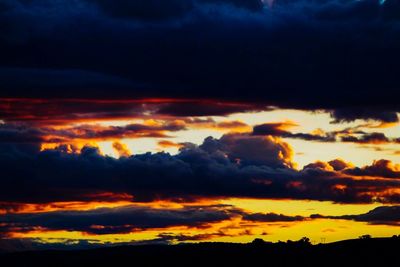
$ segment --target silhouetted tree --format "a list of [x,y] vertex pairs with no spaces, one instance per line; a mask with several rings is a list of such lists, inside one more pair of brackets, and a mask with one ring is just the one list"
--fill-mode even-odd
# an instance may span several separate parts
[[311,242],[309,238],[307,237],[302,237],[302,238],[296,241],[288,240],[287,240],[286,244],[291,245],[311,245]]
[[265,245],[266,243],[263,239],[259,238],[255,238],[251,243],[251,244],[256,245]]
[[311,244],[310,239],[307,237],[303,237],[297,242],[301,243],[306,244]]
[[372,235],[367,234],[365,235],[363,235],[359,237],[359,239],[366,240],[373,238],[370,236]]

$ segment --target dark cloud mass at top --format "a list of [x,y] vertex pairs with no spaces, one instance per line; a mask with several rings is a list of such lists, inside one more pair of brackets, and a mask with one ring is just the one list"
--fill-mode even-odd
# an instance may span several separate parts
[[291,108],[336,110],[331,115],[338,121],[349,121],[360,118],[380,120],[388,122],[397,121],[399,87],[398,72],[400,59],[399,18],[400,3],[396,0],[388,0],[381,4],[376,0],[355,1],[319,0],[274,1],[272,6],[264,5],[260,0],[181,0],[163,1],[157,0],[139,1],[81,0],[64,1],[36,0],[29,1],[5,0],[0,4],[0,69],[1,97],[133,98],[142,97],[169,97],[250,101]]

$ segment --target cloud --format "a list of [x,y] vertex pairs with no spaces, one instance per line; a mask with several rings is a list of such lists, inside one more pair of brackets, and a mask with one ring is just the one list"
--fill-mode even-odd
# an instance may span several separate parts
[[331,167],[336,171],[341,171],[347,168],[352,168],[355,166],[352,163],[344,161],[345,160],[339,159],[335,159],[333,160],[328,162]]
[[321,109],[328,110],[337,121],[351,121],[357,119],[370,119],[388,122],[397,121],[399,85],[397,72],[400,56],[398,49],[399,17],[396,12],[399,8],[398,1],[391,0],[380,5],[379,0],[363,1],[340,1],[336,0],[318,1],[299,0],[293,1],[277,1],[269,8],[261,5],[261,1],[229,0],[175,0],[167,2],[154,0],[148,1],[73,0],[68,2],[52,1],[27,1],[8,0],[2,2],[0,48],[4,53],[0,63],[1,97],[72,98],[124,99],[129,98],[157,98],[216,99],[223,102],[241,101],[270,106],[311,110]]
[[250,136],[246,134],[225,134],[220,140],[210,137],[206,138],[200,148],[210,153],[214,153],[220,151],[225,153],[231,160],[244,165],[264,165],[275,168],[294,167],[293,158],[294,153],[290,145],[277,138],[270,136],[264,137]]
[[284,122],[278,122],[276,123],[266,123],[254,126],[252,133],[254,135],[267,135],[306,140],[306,141],[333,142],[340,141],[349,143],[372,144],[400,143],[400,138],[391,138],[387,137],[384,133],[376,132],[367,133],[359,129],[364,127],[371,128],[375,127],[368,124],[352,127],[346,128],[342,130],[338,130],[329,132],[325,132],[319,129],[311,133],[294,133],[287,130],[287,128],[294,126],[290,123]]
[[128,147],[124,144],[119,142],[113,142],[112,146],[115,151],[117,152],[120,157],[128,157],[132,154]]
[[42,129],[30,127],[22,124],[12,124],[14,125],[6,124],[0,124],[0,138],[1,142],[6,143],[40,143],[45,141],[44,131]]
[[194,9],[204,5],[225,5],[244,9],[254,11],[262,11],[263,5],[261,0],[174,0],[167,2],[160,0],[149,0],[145,2],[136,0],[130,1],[121,1],[117,2],[109,0],[89,0],[92,2],[97,4],[103,12],[113,17],[124,18],[128,18],[147,21],[155,21],[176,19],[184,16],[193,11]]
[[396,164],[389,160],[382,159],[373,161],[372,165],[368,165],[361,167],[355,167],[352,163],[344,161],[340,159],[336,159],[328,162],[319,161],[305,165],[303,169],[316,169],[323,170],[328,172],[332,172],[336,171],[343,174],[347,174],[353,176],[369,176],[383,178],[400,178],[400,165]]
[[331,172],[335,171],[334,170],[333,166],[332,166],[327,162],[319,161],[315,161],[317,162],[306,164],[303,168],[304,170],[309,169],[313,170],[317,169],[326,171]]
[[180,209],[155,209],[131,206],[114,208],[103,208],[86,211],[61,211],[38,213],[5,214],[0,217],[1,224],[4,232],[12,231],[13,227],[18,227],[19,232],[27,232],[39,227],[44,230],[57,230],[78,231],[93,234],[97,234],[126,233],[148,229],[165,228],[175,226],[201,227],[207,224],[227,220],[236,215],[234,210],[230,211],[229,207],[212,206],[196,207],[187,207]]
[[174,116],[180,116],[184,117],[189,116],[222,116],[240,112],[259,111],[266,110],[269,108],[264,104],[251,103],[231,102],[225,102],[213,101],[207,100],[209,101],[184,101],[177,103],[173,103],[165,105],[160,108],[157,113],[169,115]]
[[162,148],[169,148],[171,147],[176,148],[180,148],[186,145],[182,143],[177,143],[167,140],[162,140],[158,142],[158,146]]
[[120,126],[108,126],[89,124],[84,124],[71,126],[67,126],[62,128],[57,128],[26,123],[8,123],[0,124],[0,143],[35,143],[39,144],[44,143],[58,143],[65,144],[74,143],[74,141],[80,141],[87,142],[99,140],[112,140],[126,138],[162,137],[165,138],[169,137],[167,133],[186,130],[185,124],[179,122],[169,121],[163,121],[165,122],[151,123],[133,123]]
[[367,109],[347,108],[345,109],[337,109],[331,112],[331,116],[335,119],[333,123],[348,122],[354,121],[358,119],[365,120],[375,120],[384,122],[389,123],[398,122],[399,120],[398,116],[396,112],[383,111]]
[[358,167],[346,169],[345,172],[352,175],[361,176],[374,176],[378,177],[395,178],[400,178],[400,166],[399,164],[395,164],[392,162],[388,160],[380,159],[382,160],[377,160],[372,163],[372,165],[368,165],[361,168],[358,168]]
[[294,126],[285,122],[280,122],[278,123],[266,123],[254,126],[253,129],[253,135],[270,135],[283,137],[288,138],[292,138],[305,140],[309,141],[332,142],[336,142],[336,134],[334,133],[315,134],[311,133],[293,133],[285,129],[289,126]]
[[247,132],[251,131],[251,126],[250,126],[242,121],[238,120],[233,120],[217,121],[210,117],[204,118],[198,117],[190,118],[192,117],[188,117],[184,118],[179,118],[182,120],[186,123],[188,127],[196,129],[210,129],[220,131],[225,131],[227,130],[233,132]]
[[141,20],[148,21],[166,20],[176,18],[182,16],[187,13],[193,8],[194,2],[190,0],[174,0],[167,2],[160,0],[136,1],[122,1],[100,0],[88,0],[94,3],[105,13],[113,17],[122,18],[128,18]]
[[391,138],[387,137],[384,133],[377,132],[373,132],[371,133],[363,133],[355,135],[351,134],[342,136],[341,138],[342,142],[347,142],[365,144],[377,144],[396,143],[400,143],[398,138]]
[[[143,117],[143,110],[141,101],[119,100],[115,100],[109,99],[105,100],[87,99],[22,99],[4,98],[0,100],[0,118],[6,122],[25,122],[38,123],[43,125],[64,124],[76,121],[80,122],[90,120],[123,119],[139,117]],[[153,110],[148,107],[147,112]]]
[[366,133],[362,135],[362,136],[358,138],[358,137],[350,135],[348,136],[344,136],[341,138],[343,142],[363,143],[377,143],[375,144],[385,143],[389,142],[389,139],[383,133],[379,133],[375,132],[376,133]]
[[99,201],[113,197],[116,201],[120,195],[123,201],[129,195],[136,201],[170,200],[175,201],[192,201],[197,199],[234,197],[245,198],[326,200],[342,203],[368,203],[372,202],[395,203],[400,202],[400,197],[396,190],[400,183],[398,179],[360,177],[347,173],[351,165],[342,170],[338,163],[310,164],[300,171],[294,168],[295,164],[292,160],[293,152],[288,144],[278,138],[240,134],[227,134],[218,139],[209,137],[199,146],[187,143],[176,156],[165,153],[145,153],[117,159],[99,154],[98,148],[84,147],[79,154],[66,152],[64,148],[39,152],[28,152],[9,146],[0,148],[0,163],[2,167],[0,194],[0,202],[11,203],[44,203],[68,201]]
[[157,98],[143,99],[70,99],[22,98],[0,98],[0,118],[6,122],[28,122],[33,124],[48,125],[61,125],[75,122],[79,122],[113,120],[130,120],[136,118],[153,118],[161,117],[163,118],[172,116],[191,124],[210,122],[200,118],[191,119],[187,116],[224,116],[234,113],[238,113],[260,111],[269,109],[266,105],[237,102],[222,102],[214,100],[210,100],[172,99],[173,98],[161,99]]
[[311,215],[311,218],[326,218],[333,219],[352,220],[362,222],[366,222],[370,224],[380,224],[385,225],[400,226],[400,206],[382,206],[374,209],[368,212],[363,214],[353,215],[331,216],[325,216],[317,214]]
[[[306,219],[300,216],[289,216],[281,214],[269,213],[253,213],[242,210],[229,205],[198,205],[184,206],[180,208],[154,208],[143,206],[128,205],[126,206],[111,208],[100,208],[88,210],[75,210],[27,213],[8,213],[0,216],[0,233],[6,236],[11,234],[15,231],[20,232],[29,232],[35,229],[43,231],[55,231],[59,230],[70,231],[77,231],[89,234],[108,234],[127,233],[146,230],[167,228],[171,227],[182,226],[189,228],[207,228],[212,226],[212,224],[235,219],[239,219],[248,222],[288,222],[301,221]],[[203,240],[221,236],[234,236],[223,229],[218,229],[206,234],[190,235],[174,235],[166,233],[162,233],[157,236],[165,241],[176,241]]]
[[303,221],[305,218],[301,216],[289,216],[281,214],[271,213],[254,213],[252,214],[247,214],[243,216],[243,219],[246,220],[256,222],[286,222]]

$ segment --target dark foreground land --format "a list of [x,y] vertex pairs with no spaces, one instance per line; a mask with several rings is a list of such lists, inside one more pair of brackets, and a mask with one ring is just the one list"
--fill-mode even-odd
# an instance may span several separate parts
[[206,243],[186,245],[161,245],[129,246],[73,251],[31,251],[0,254],[0,266],[8,267],[33,266],[110,266],[114,267],[121,266],[206,266],[312,266],[400,266],[400,238],[382,238],[349,240],[328,244],[312,245],[300,242],[280,243],[269,243],[257,242],[249,244]]

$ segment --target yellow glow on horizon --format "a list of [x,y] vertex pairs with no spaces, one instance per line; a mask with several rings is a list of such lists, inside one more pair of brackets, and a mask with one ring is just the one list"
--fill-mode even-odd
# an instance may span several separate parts
[[[362,235],[369,234],[375,237],[389,237],[400,232],[400,227],[385,225],[372,225],[362,222],[334,219],[307,219],[303,221],[287,222],[258,222],[242,221],[239,216],[229,220],[208,224],[203,227],[194,227],[180,226],[155,229],[139,230],[129,233],[96,235],[73,231],[54,231],[38,230],[25,233],[13,233],[12,238],[38,238],[45,242],[55,242],[62,239],[85,240],[96,243],[119,242],[127,242],[156,239],[159,234],[180,235],[192,236],[210,234],[208,238],[186,242],[193,242],[210,241],[217,242],[238,242],[242,243],[251,242],[255,237],[274,242],[290,240],[297,240],[305,236],[317,243],[323,238],[327,243],[346,239],[357,238]],[[294,200],[274,200],[240,199],[233,198],[217,201],[211,201],[205,200],[199,203],[189,203],[183,204],[160,201],[153,203],[135,203],[136,206],[150,207],[155,209],[160,208],[179,209],[185,206],[195,205],[211,205],[216,204],[233,205],[237,208],[253,213],[261,212],[266,213],[270,212],[292,216],[297,215],[307,217],[312,214],[317,214],[337,216],[349,214],[362,214],[382,205],[378,204],[359,205],[353,204],[336,204],[329,202]]]
[[365,213],[377,207],[382,206],[380,203],[368,204],[336,204],[332,202],[326,201],[297,200],[283,199],[281,200],[259,199],[232,198],[219,201],[222,204],[232,205],[238,208],[241,208],[247,211],[254,212],[268,213],[270,212],[294,216],[298,215],[303,216],[308,216],[312,214],[316,214],[336,216],[352,214],[360,214]]
[[200,235],[209,234],[210,238],[188,241],[185,242],[204,242],[208,241],[217,242],[231,242],[246,243],[258,238],[273,242],[291,240],[298,240],[303,237],[308,237],[312,242],[319,243],[322,238],[327,242],[333,242],[348,239],[357,238],[362,235],[369,234],[374,237],[389,237],[400,233],[400,227],[384,225],[371,225],[363,222],[359,222],[344,220],[319,219],[295,222],[253,223],[240,223],[239,221],[221,222],[206,228],[169,227],[164,229],[153,229],[121,234],[112,234],[96,235],[73,231],[41,231],[39,230],[26,233],[12,233],[11,238],[29,238],[40,239],[44,242],[55,242],[68,239],[75,240],[87,240],[93,243],[108,243],[142,241],[156,239],[159,234],[195,236]]

